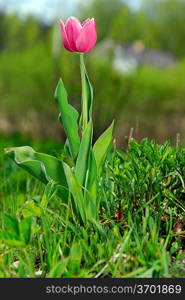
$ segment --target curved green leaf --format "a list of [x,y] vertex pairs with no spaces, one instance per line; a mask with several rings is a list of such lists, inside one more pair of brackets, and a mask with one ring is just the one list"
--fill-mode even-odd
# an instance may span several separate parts
[[110,145],[111,145],[112,139],[112,135],[114,123],[114,120],[111,125],[108,128],[98,139],[95,143],[93,147],[93,150],[97,166],[99,176],[101,174],[102,166],[105,160],[107,153],[108,150]]
[[66,135],[68,139],[69,146],[71,155],[75,161],[77,156],[80,144],[80,138],[78,132],[78,124],[77,122],[79,114],[78,113],[68,102],[66,89],[65,88],[63,83],[61,79],[60,79],[55,92],[55,98],[59,106],[60,110],[60,120],[64,128]]
[[[80,119],[81,128],[82,126],[89,122],[92,117],[93,96],[93,89],[90,82],[86,69],[84,62],[84,56],[81,52],[80,59],[81,78],[82,82],[82,107],[83,107],[84,103],[83,102],[85,102],[85,108],[84,106],[85,111],[84,112],[82,108],[82,112]],[[83,119],[86,118],[86,120]],[[83,128],[84,130],[86,129],[84,128]]]
[[90,149],[92,141],[92,120],[90,120],[88,124],[82,137],[78,155],[75,170],[75,174],[80,185],[84,186],[85,182],[86,174],[88,168],[88,164]]
[[88,115],[88,119],[89,121],[92,117],[92,113],[93,99],[93,89],[88,76],[86,68],[84,62],[82,62],[82,67],[85,74],[85,79],[86,89],[87,101]]
[[46,184],[50,181],[53,180],[61,186],[60,190],[60,194],[64,201],[68,201],[68,187],[63,167],[62,161],[61,161],[55,157],[46,154],[35,152],[31,147],[27,146],[23,146],[21,147],[14,147],[5,149],[5,153],[11,158],[12,158],[17,165],[24,169],[32,175],[41,181]]
[[68,183],[69,189],[73,197],[77,211],[81,217],[81,218],[84,224],[86,219],[84,200],[83,195],[82,188],[78,182],[78,181],[73,171],[67,164],[63,162],[64,169],[66,177]]
[[97,168],[95,158],[93,152],[91,148],[90,152],[88,164],[88,168],[86,176],[86,180],[85,189],[84,198],[86,209],[87,219],[90,220],[94,219],[97,220],[98,218],[99,206],[99,202],[97,190]]

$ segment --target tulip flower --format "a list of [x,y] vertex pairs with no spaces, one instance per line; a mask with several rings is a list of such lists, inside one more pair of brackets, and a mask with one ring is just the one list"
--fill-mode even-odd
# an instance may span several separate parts
[[74,17],[70,17],[67,21],[65,25],[61,19],[60,24],[62,31],[62,41],[65,48],[69,51],[73,52],[86,53],[92,50],[94,47],[96,43],[97,38],[96,25],[94,18],[90,19],[87,19],[82,25],[79,20]]

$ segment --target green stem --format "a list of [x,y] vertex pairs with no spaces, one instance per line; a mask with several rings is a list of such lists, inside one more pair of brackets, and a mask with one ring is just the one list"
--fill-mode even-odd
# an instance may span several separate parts
[[87,94],[86,83],[85,70],[84,59],[84,55],[82,52],[80,55],[80,67],[81,73],[82,91],[82,123],[82,133],[84,132],[88,122],[88,111]]

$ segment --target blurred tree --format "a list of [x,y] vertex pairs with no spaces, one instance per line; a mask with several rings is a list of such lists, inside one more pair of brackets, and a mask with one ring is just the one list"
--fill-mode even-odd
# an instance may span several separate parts
[[11,15],[4,15],[3,21],[3,25],[0,30],[2,36],[4,36],[4,46],[7,51],[15,51],[23,48],[27,48],[42,40],[46,36],[43,33],[46,26],[43,25],[37,21],[37,20],[30,16],[22,20],[15,14]]
[[122,1],[123,0],[113,0],[115,1],[109,0],[93,0],[87,5],[84,0],[84,2],[80,2],[78,10],[81,19],[85,19],[87,18],[94,17],[96,20],[98,31],[98,40],[102,40],[104,38],[109,36],[110,28],[111,30],[112,23],[114,20],[118,15],[123,6],[125,6]]
[[144,38],[145,43],[149,46],[165,50],[167,50],[172,53],[179,57],[185,57],[185,31],[184,20],[185,4],[185,0],[164,0],[162,1],[158,0],[146,1],[148,0],[143,0],[142,10],[146,15],[148,19],[148,28],[147,33]]
[[1,50],[5,47],[6,39],[7,38],[6,35],[6,16],[4,12],[5,11],[0,10],[0,50]]
[[119,12],[116,18],[113,20],[110,32],[110,37],[114,40],[120,42],[132,42],[136,40],[140,40],[144,39],[146,33],[148,20],[146,19],[146,15],[141,11],[136,12],[132,12],[125,4]]

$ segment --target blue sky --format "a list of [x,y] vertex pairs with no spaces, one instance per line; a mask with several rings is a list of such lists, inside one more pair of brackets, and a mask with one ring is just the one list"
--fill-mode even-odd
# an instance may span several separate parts
[[[15,11],[23,15],[28,14],[33,14],[46,20],[50,20],[58,16],[63,17],[69,14],[72,14],[76,5],[81,1],[85,1],[83,0],[26,0],[0,0],[0,7],[2,7],[6,9],[6,10],[10,12]],[[127,2],[134,8],[137,8],[139,5],[141,0],[124,0]],[[89,0],[84,0],[87,1],[91,1]]]

